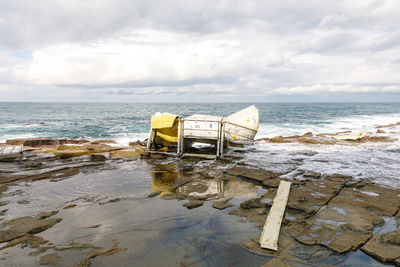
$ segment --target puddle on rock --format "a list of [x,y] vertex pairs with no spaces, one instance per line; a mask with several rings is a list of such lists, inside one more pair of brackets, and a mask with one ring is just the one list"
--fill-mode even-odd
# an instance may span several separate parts
[[[158,197],[148,198],[148,194],[156,190],[169,191],[171,185],[179,176],[179,171],[152,172],[150,167],[145,164],[139,168],[135,166],[89,174],[79,174],[55,183],[47,180],[37,181],[28,186],[14,186],[24,192],[23,194],[6,196],[8,209],[6,220],[17,217],[33,215],[44,210],[59,210],[57,216],[63,219],[60,223],[38,234],[58,248],[68,246],[71,242],[88,243],[107,249],[111,247],[114,239],[119,242],[118,247],[126,250],[107,256],[100,256],[90,260],[94,266],[108,266],[116,264],[122,266],[190,266],[228,266],[232,265],[249,266],[260,266],[266,263],[271,257],[253,254],[239,246],[243,241],[259,236],[260,230],[252,223],[238,223],[238,217],[227,214],[230,209],[220,210],[212,208],[212,201],[208,201],[201,207],[189,210],[182,206],[185,201],[173,200],[165,200]],[[60,266],[68,266],[80,262],[89,251],[70,250],[60,251],[49,250],[37,256],[27,255],[34,250],[30,248],[21,249],[18,245],[1,251],[2,265],[31,265],[38,262],[41,256],[51,253],[56,253],[61,257]],[[254,184],[237,179],[217,182],[210,180],[210,184],[217,184],[221,197],[233,196],[252,197],[261,193]],[[31,200],[29,204],[23,205],[17,204],[22,198]],[[72,205],[70,209],[63,209],[66,205]],[[106,201],[119,198],[119,201]]]

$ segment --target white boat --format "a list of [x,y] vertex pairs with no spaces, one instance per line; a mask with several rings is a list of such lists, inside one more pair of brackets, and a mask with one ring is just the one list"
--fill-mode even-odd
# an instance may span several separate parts
[[[247,144],[252,144],[259,127],[259,113],[257,108],[253,105],[231,115],[225,118],[221,117],[205,115],[199,115],[197,114],[183,119],[184,122],[183,127],[183,134],[185,138],[216,140],[219,138],[219,132],[224,132],[224,142],[228,144],[230,143],[242,145]],[[223,129],[219,128],[223,126]]]
[[217,140],[220,138],[221,127],[223,119],[223,117],[196,114],[189,117],[183,119],[183,136],[186,138],[194,139]]
[[257,108],[253,105],[246,108],[227,117],[214,116],[197,114],[184,118],[170,114],[157,114],[152,116],[151,123],[151,130],[147,148],[149,152],[156,152],[158,145],[171,146],[176,146],[178,155],[183,155],[186,147],[190,147],[193,143],[206,143],[216,145],[217,151],[217,157],[222,157],[224,146],[233,145],[240,145],[253,144],[255,136],[259,128],[259,113]]
[[224,138],[226,142],[242,145],[248,144],[252,144],[254,142],[254,138],[259,128],[259,112],[257,108],[253,105],[252,105],[223,119],[224,125],[224,132],[225,136]]

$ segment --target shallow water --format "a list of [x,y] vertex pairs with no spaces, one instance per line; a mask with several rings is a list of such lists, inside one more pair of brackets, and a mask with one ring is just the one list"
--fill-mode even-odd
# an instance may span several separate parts
[[[220,162],[196,160],[182,160],[170,159],[150,161],[140,160],[115,164],[116,169],[86,174],[81,173],[66,179],[55,182],[45,180],[11,186],[2,200],[9,202],[4,208],[8,210],[3,218],[7,220],[17,217],[35,215],[42,211],[60,210],[54,217],[60,217],[64,220],[39,235],[59,247],[67,246],[71,242],[90,243],[100,247],[110,248],[114,240],[118,240],[120,248],[127,248],[123,251],[109,256],[101,256],[91,260],[94,266],[233,266],[262,266],[272,257],[252,253],[239,245],[246,240],[259,237],[262,229],[236,216],[228,214],[234,207],[223,210],[218,210],[211,207],[212,201],[208,201],[201,207],[189,210],[182,206],[187,200],[164,200],[158,197],[148,198],[149,193],[157,191],[170,192],[171,183],[178,179],[187,168],[213,164],[215,169],[226,168],[226,164]],[[237,178],[222,181],[205,180],[205,184],[208,188],[203,194],[216,193],[218,198],[235,197],[231,202],[237,206],[246,199],[262,196],[267,190],[254,183]],[[18,246],[0,252],[2,259],[2,266],[23,265],[31,265],[39,260],[40,256],[27,256],[32,250]],[[360,251],[348,253],[329,262],[312,264],[331,264],[343,266],[360,266],[364,265],[381,266],[381,264]],[[89,250],[79,251],[56,251],[63,258],[59,266],[68,266],[76,263],[83,259]],[[395,220],[385,218],[386,224],[376,229],[376,232],[390,231],[394,226]],[[61,209],[70,204],[77,204],[73,209]],[[287,219],[296,217],[289,210],[286,215]],[[28,204],[17,203],[24,200],[29,200]],[[107,202],[116,198],[120,201]],[[52,253],[51,249],[45,253]]]
[[[146,197],[150,192],[163,189],[168,190],[169,184],[175,180],[174,175],[158,176],[144,161],[124,163],[119,169],[85,175],[81,174],[56,182],[45,180],[11,187],[4,199],[8,201],[6,219],[34,215],[44,210],[57,210],[61,211],[54,217],[60,217],[64,220],[39,235],[60,247],[65,246],[72,242],[89,243],[106,248],[111,247],[113,240],[118,240],[121,248],[128,249],[107,257],[100,257],[92,260],[95,266],[109,266],[118,262],[118,266],[217,266],[221,265],[236,266],[259,266],[265,263],[270,257],[253,254],[242,248],[239,243],[259,235],[259,230],[251,223],[239,223],[236,216],[228,215],[229,209],[221,211],[211,208],[211,201],[194,210],[189,210],[182,206],[185,201],[166,200],[156,197],[150,198]],[[229,195],[238,193],[238,202],[242,191],[243,197],[253,197],[257,190],[252,183],[241,181],[221,186],[221,196],[225,192]],[[28,256],[30,249],[20,250],[14,248],[7,250],[6,265],[29,263],[26,257],[37,261],[39,257]],[[62,258],[61,266],[77,263],[83,258],[83,252],[62,251],[58,253]],[[61,208],[71,203],[76,204],[76,208],[66,209]],[[30,200],[25,206],[17,203],[22,200]],[[121,199],[116,202],[101,204],[116,198]],[[168,169],[165,173],[174,173],[173,169]],[[99,224],[98,228],[87,228]]]

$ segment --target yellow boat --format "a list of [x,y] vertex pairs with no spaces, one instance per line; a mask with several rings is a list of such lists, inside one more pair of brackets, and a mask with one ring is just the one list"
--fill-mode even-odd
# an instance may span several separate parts
[[175,146],[178,142],[178,130],[180,117],[177,115],[166,113],[158,113],[151,116],[151,130],[148,144],[146,150],[157,149],[161,146],[167,147],[171,146]]

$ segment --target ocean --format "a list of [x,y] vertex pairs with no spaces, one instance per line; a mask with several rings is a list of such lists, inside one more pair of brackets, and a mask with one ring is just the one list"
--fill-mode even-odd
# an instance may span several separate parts
[[[130,141],[143,140],[148,137],[151,115],[157,112],[167,112],[180,115],[184,117],[194,114],[204,114],[225,116],[251,105],[252,103],[148,103],[21,103],[2,102],[0,106],[0,143],[7,139],[37,137],[46,137],[80,139],[112,139],[123,145],[127,145]],[[394,187],[400,187],[400,143],[397,141],[389,143],[371,143],[354,146],[334,145],[273,144],[265,142],[258,142],[253,146],[246,148],[246,159],[257,167],[274,170],[287,177],[295,177],[305,170],[309,170],[325,173],[338,173],[351,175],[359,179],[369,179],[381,184]],[[260,128],[256,138],[303,134],[307,132],[320,133],[333,133],[343,131],[358,131],[365,130],[375,134],[377,125],[384,125],[400,121],[400,103],[254,103],[260,112]],[[385,129],[392,138],[399,138],[400,126]]]

